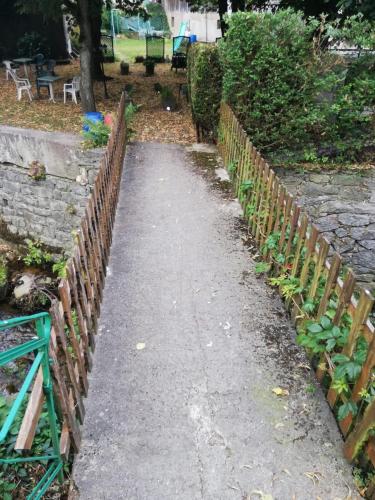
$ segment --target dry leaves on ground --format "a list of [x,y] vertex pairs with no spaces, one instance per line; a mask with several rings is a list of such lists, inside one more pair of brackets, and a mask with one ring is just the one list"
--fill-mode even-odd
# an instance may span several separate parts
[[[184,96],[178,96],[180,83],[186,83],[186,72],[171,72],[169,64],[159,64],[155,66],[155,75],[151,77],[145,77],[145,67],[141,64],[133,64],[130,68],[130,75],[124,76],[120,75],[119,63],[105,64],[105,73],[114,79],[107,81],[109,99],[104,98],[104,87],[102,82],[95,82],[94,86],[98,112],[112,112],[116,110],[121,94],[126,84],[131,84],[133,88],[132,96],[134,103],[142,105],[131,127],[136,131],[133,140],[179,143],[185,144],[195,142],[196,138],[195,131],[191,118],[190,108]],[[63,78],[55,82],[54,87],[56,103],[49,102],[46,89],[42,89],[42,99],[36,98],[30,103],[25,93],[20,101],[16,101],[16,90],[13,80],[5,81],[5,71],[0,72],[0,124],[49,131],[58,131],[79,133],[82,127],[82,114],[80,106],[74,104],[69,100],[68,104],[63,105],[63,84],[68,80],[79,73],[79,65],[76,61],[70,64],[56,67],[56,73]],[[170,87],[178,100],[179,108],[176,112],[164,111],[161,106],[160,95],[155,92],[153,85],[157,82]],[[36,97],[35,81],[31,80],[34,97]]]

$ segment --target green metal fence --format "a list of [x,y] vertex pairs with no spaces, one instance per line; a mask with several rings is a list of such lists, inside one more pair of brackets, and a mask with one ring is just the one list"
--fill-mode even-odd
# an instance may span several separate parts
[[22,385],[0,430],[0,443],[4,442],[18,414],[22,408],[22,404],[28,396],[29,390],[40,367],[43,375],[43,388],[48,414],[53,450],[52,455],[5,458],[0,458],[0,464],[12,464],[30,462],[36,462],[47,463],[47,470],[39,482],[28,496],[27,500],[37,500],[42,497],[56,476],[63,482],[63,461],[60,455],[59,442],[59,434],[53,394],[52,380],[50,370],[49,348],[51,328],[51,319],[49,313],[40,313],[29,316],[0,321],[0,332],[27,323],[35,323],[37,338],[10,349],[0,354],[0,367],[9,363],[30,353],[34,353],[34,359],[26,375]]

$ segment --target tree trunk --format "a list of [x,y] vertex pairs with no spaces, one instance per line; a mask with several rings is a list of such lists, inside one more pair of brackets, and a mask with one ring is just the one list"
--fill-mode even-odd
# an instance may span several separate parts
[[224,20],[224,16],[227,12],[227,0],[218,0],[218,11],[220,20],[220,24],[222,35],[223,38],[228,27]]
[[245,4],[245,0],[232,0],[232,12],[234,13],[240,11],[245,11],[246,6]]
[[80,55],[81,77],[81,82],[80,91],[82,107],[82,112],[89,112],[96,111],[94,94],[93,90],[92,69],[92,40],[90,19],[89,12],[88,0],[79,0],[78,6],[79,8],[79,14],[78,18],[80,29]]
[[95,0],[90,6],[91,34],[92,32],[92,46],[93,50],[92,55],[92,75],[93,79],[101,80],[104,77],[101,65],[101,61],[102,55],[100,46],[101,44],[101,28],[102,24],[101,13],[102,5],[103,5],[101,1]]

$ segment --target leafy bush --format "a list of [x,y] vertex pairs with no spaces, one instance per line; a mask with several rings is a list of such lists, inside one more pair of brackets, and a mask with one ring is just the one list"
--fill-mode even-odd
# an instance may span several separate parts
[[47,40],[38,33],[33,31],[33,32],[26,33],[18,40],[17,45],[17,52],[20,57],[27,57],[32,58],[38,53],[44,54],[44,56],[48,57],[50,52],[48,47]]
[[134,119],[136,114],[139,110],[141,107],[141,105],[137,105],[132,102],[131,102],[126,106],[125,111],[125,116],[126,128],[127,140],[130,140],[133,135],[135,134],[135,130],[132,127],[132,123]]
[[167,17],[164,8],[161,4],[157,3],[153,3],[149,2],[151,3],[147,3],[146,8],[147,12],[150,17],[149,20],[154,30],[163,32],[165,36],[170,36],[171,33]]
[[229,27],[225,40],[220,45],[224,73],[223,80],[223,97],[230,105],[254,143],[266,156],[279,158],[292,155],[294,160],[306,157],[353,159],[368,145],[372,135],[372,115],[365,109],[375,105],[374,56],[361,56],[353,62],[326,50],[327,40],[341,40],[358,42],[361,34],[362,46],[370,41],[373,34],[370,27],[359,18],[350,19],[340,28],[337,22],[327,26],[324,20],[304,20],[301,14],[288,9],[274,13],[236,13],[228,19]]
[[218,48],[216,45],[195,43],[189,48],[188,55],[188,82],[193,118],[195,122],[201,126],[214,137],[216,137],[219,118],[219,111],[221,99],[222,75],[222,67],[220,61]]
[[43,244],[39,241],[33,241],[28,239],[26,240],[27,246],[27,253],[23,258],[23,262],[28,266],[36,265],[38,266],[46,264],[52,262],[52,255],[49,253],[43,250]]
[[84,145],[88,148],[92,148],[105,146],[107,144],[111,130],[110,127],[101,121],[94,122],[88,119],[84,119],[84,124],[88,130],[83,130],[82,134],[84,138]]
[[230,105],[250,136],[255,145],[263,151],[304,144],[306,137],[306,127],[313,125],[318,118],[313,114],[316,72],[313,48],[311,41],[314,31],[314,26],[306,24],[300,15],[291,10],[280,10],[276,14],[266,13],[237,13],[230,18],[228,31],[224,43],[220,44],[224,70],[223,85],[223,97]]

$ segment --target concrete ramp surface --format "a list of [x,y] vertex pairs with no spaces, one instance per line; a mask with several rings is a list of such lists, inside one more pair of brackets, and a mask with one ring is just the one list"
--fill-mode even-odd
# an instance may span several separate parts
[[342,457],[342,441],[332,415],[309,370],[305,356],[294,341],[295,332],[276,293],[255,275],[253,262],[243,244],[238,216],[233,211],[233,203],[214,191],[197,171],[192,154],[184,146],[150,143],[135,143],[128,146],[93,368],[91,375],[83,442],[74,470],[74,477],[81,499],[204,500],[248,499],[301,500],[357,498],[348,465]]

